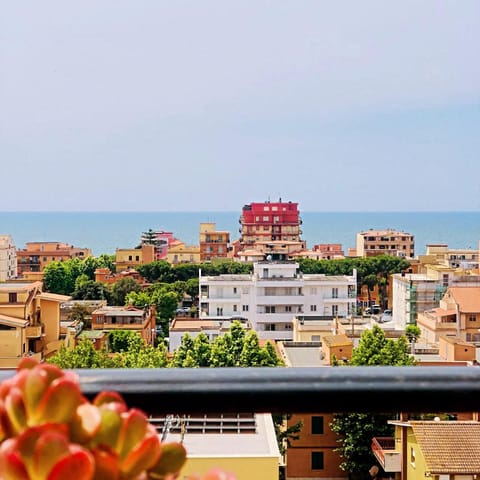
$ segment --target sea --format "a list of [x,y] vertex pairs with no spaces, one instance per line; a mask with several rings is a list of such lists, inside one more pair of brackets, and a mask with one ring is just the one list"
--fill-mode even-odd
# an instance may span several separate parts
[[[90,248],[95,256],[105,253],[114,255],[116,248],[133,248],[139,244],[141,234],[149,229],[173,232],[174,236],[189,245],[199,244],[199,223],[204,222],[215,222],[217,230],[226,230],[230,232],[232,240],[239,238],[239,224],[240,211],[237,212],[0,212],[0,234],[10,234],[17,248],[24,248],[26,242],[39,241],[52,241],[66,243],[83,248]],[[415,238],[415,255],[425,254],[427,244],[445,243],[451,248],[479,249],[480,233],[480,211],[460,212],[301,212],[302,224],[302,237],[307,243],[308,249],[319,243],[341,243],[346,254],[348,248],[355,246],[357,232],[373,229],[385,229],[389,228],[413,234]]]

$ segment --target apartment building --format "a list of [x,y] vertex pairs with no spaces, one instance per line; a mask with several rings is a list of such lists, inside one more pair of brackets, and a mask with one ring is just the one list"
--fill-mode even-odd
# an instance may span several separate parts
[[391,275],[391,297],[390,301],[393,311],[393,321],[400,328],[404,328],[406,324],[415,323],[419,314],[437,307],[447,288],[452,286],[459,287],[480,287],[480,275],[468,270],[439,264],[426,264],[422,261],[420,267],[422,273],[403,273]]
[[[281,199],[277,202],[268,202],[258,203],[254,202],[244,206],[241,213],[240,222],[241,226],[239,231],[241,235],[240,242],[242,249],[250,248],[258,242],[283,241],[293,241],[302,243],[300,236],[302,232],[300,228],[301,222],[298,207],[298,203],[288,202],[282,202]],[[303,249],[306,245],[303,241]]]
[[227,231],[222,231],[216,230],[216,223],[204,223],[200,223],[200,262],[209,261],[216,258],[226,258],[227,256],[230,240],[230,233]]
[[11,279],[17,276],[17,258],[16,249],[12,237],[9,235],[0,235],[0,281],[3,282]]
[[116,270],[119,272],[131,269],[134,269],[139,266],[145,264],[155,261],[155,245],[143,244],[139,248],[123,249],[116,249],[115,256]]
[[52,294],[42,291],[42,282],[22,283],[14,283],[6,282],[0,284],[0,368],[13,368],[17,367],[22,358],[28,356],[36,357],[40,361],[55,353],[61,347],[60,305],[72,298],[68,296]]
[[144,340],[147,344],[153,344],[155,336],[156,319],[155,308],[151,307],[144,310],[136,308],[132,306],[102,306],[92,312],[92,330],[100,330],[106,332],[122,330],[137,332]]
[[18,276],[22,276],[25,272],[42,272],[45,266],[54,261],[64,261],[69,259],[78,258],[83,259],[93,254],[89,248],[78,248],[66,243],[54,242],[26,242],[26,248],[17,250],[17,266]]
[[440,336],[454,336],[463,341],[469,342],[480,343],[480,286],[464,286],[462,287],[449,287],[446,291],[439,303],[439,307],[430,309],[418,315],[417,324],[422,333],[421,336],[427,343],[438,343]]
[[199,275],[200,319],[209,319],[242,318],[249,321],[261,340],[292,340],[292,323],[295,316],[301,315],[306,318],[320,316],[329,318],[349,316],[354,312],[356,303],[356,271],[350,276],[331,276],[300,273],[298,263],[285,261],[265,260],[254,264],[253,274],[208,276]]
[[449,249],[447,244],[427,244],[426,249],[426,256],[433,256],[438,264],[442,264],[448,267],[452,268],[475,269],[479,269],[479,251],[476,249]]
[[409,324],[416,324],[418,313],[434,308],[438,305],[448,285],[448,279],[445,284],[425,274],[401,273],[391,275],[392,293],[392,321],[398,328],[403,329]]
[[375,230],[371,229],[367,231],[357,233],[356,240],[356,255],[360,257],[369,257],[381,255],[401,256],[407,258],[414,258],[414,236],[409,233],[389,229],[381,230]]
[[200,253],[200,246],[196,245],[186,245],[185,243],[180,241],[175,241],[169,248],[166,259],[167,262],[174,265],[184,263],[200,263],[201,254]]

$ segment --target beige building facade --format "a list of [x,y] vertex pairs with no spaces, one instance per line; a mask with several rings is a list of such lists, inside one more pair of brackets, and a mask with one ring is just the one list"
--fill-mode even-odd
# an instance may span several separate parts
[[61,347],[60,322],[60,304],[71,299],[71,297],[42,292],[42,282],[24,283],[6,283],[0,284],[0,368],[15,368],[24,357],[31,356],[35,357],[41,361],[57,351]]
[[409,233],[390,229],[380,230],[371,230],[357,233],[356,244],[356,255],[360,257],[369,257],[381,255],[399,256],[406,258],[414,258],[414,236]]

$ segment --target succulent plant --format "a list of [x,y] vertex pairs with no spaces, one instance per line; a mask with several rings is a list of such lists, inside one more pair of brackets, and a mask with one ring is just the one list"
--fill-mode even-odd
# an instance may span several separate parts
[[[59,480],[69,478],[80,480],[173,480],[177,477],[186,460],[186,451],[181,443],[161,443],[158,434],[143,412],[134,408],[128,409],[121,396],[115,392],[101,392],[91,403],[82,395],[77,374],[73,372],[66,372],[51,364],[39,363],[32,359],[24,359],[19,366],[16,375],[0,384],[0,480]],[[232,476],[221,471],[212,470],[201,480],[233,480]],[[201,479],[194,476],[192,480]]]

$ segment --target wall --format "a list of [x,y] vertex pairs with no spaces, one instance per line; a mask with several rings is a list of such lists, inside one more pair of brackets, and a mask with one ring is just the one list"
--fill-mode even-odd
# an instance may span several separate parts
[[[184,478],[189,475],[196,474],[204,475],[206,472],[215,467],[220,468],[235,475],[237,480],[278,480],[278,458],[274,457],[268,457],[248,458],[239,456],[237,457],[216,457],[210,456],[208,457],[190,457],[181,472],[180,478]],[[208,441],[207,437],[204,441]]]

